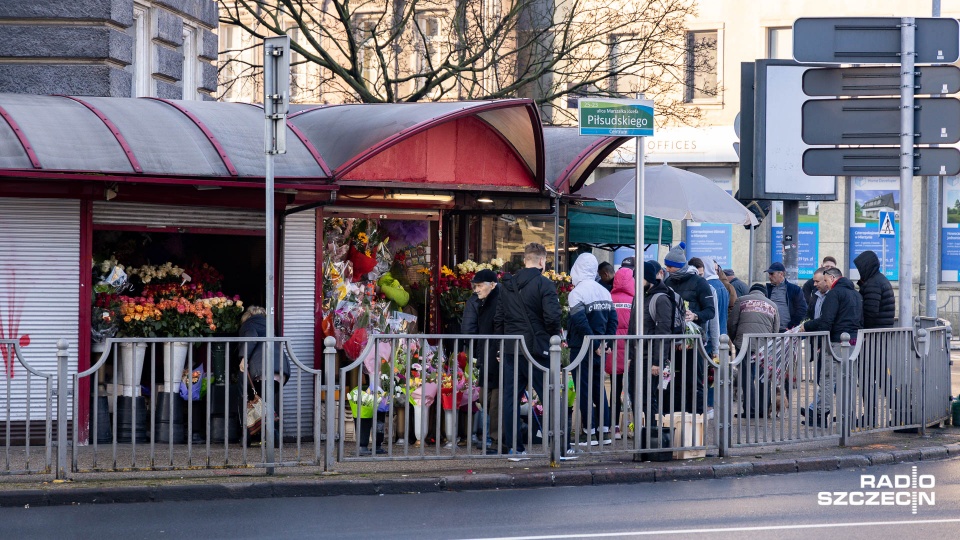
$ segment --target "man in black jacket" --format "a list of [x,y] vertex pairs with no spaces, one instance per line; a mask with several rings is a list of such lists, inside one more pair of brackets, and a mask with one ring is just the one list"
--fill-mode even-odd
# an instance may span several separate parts
[[[825,296],[821,310],[821,316],[805,323],[798,329],[802,332],[830,331],[830,343],[835,353],[839,353],[842,333],[848,333],[854,343],[859,330],[863,327],[863,303],[852,282],[843,276],[838,267],[824,269],[825,286],[829,286],[829,291]],[[834,394],[834,372],[837,367],[831,355],[826,355],[818,381],[820,388],[818,400],[820,410],[815,413],[815,422],[819,425],[825,425],[826,420],[833,408]]]
[[[497,274],[489,268],[477,271],[471,282],[474,292],[466,301],[461,324],[461,333],[473,335],[494,335],[494,321],[500,293]],[[461,344],[462,348],[475,358],[480,372],[480,382],[476,383],[482,386],[486,400],[481,399],[480,403],[485,403],[487,410],[479,414],[482,419],[484,414],[488,417],[498,415],[497,399],[492,392],[499,385],[499,371],[498,354],[499,340],[479,339]],[[487,421],[479,421],[475,423],[478,433],[473,435],[475,445],[483,446],[477,434],[483,436],[485,426],[489,435],[491,428]]]
[[[494,333],[512,336],[521,334],[532,357],[540,364],[549,367],[549,337],[561,334],[561,308],[556,288],[553,282],[542,274],[546,261],[546,249],[542,244],[532,243],[526,246],[524,252],[525,267],[512,276],[504,275],[498,288],[502,287],[494,321]],[[523,453],[523,443],[516,440],[516,412],[521,398],[530,385],[543,400],[545,396],[542,373],[538,370],[533,370],[533,379],[528,381],[528,363],[524,355],[515,356],[513,343],[506,342],[503,357],[503,386],[501,390],[503,415],[503,440],[499,442],[503,451]],[[515,373],[519,386],[514,387]]]
[[[647,419],[662,412],[659,406],[659,395],[660,377],[664,362],[669,362],[674,344],[672,340],[657,340],[643,346],[643,357],[640,362],[632,361],[630,365],[630,381],[627,390],[635,411],[644,410]],[[644,320],[643,336],[671,335],[673,331],[675,302],[675,292],[664,284],[662,267],[655,261],[646,261],[643,265],[644,278],[643,307],[642,315]],[[631,308],[630,335],[634,333],[636,326],[636,310]],[[636,382],[639,378],[642,383],[643,392],[640,400],[636,399]],[[634,359],[638,358],[637,343],[630,347],[630,357]],[[665,390],[668,399],[669,395]]]
[[[817,289],[814,277],[806,281],[802,287],[802,290],[809,310],[812,303],[816,301],[817,297],[816,296]],[[824,268],[836,267],[837,263],[836,259],[830,255],[823,257],[821,267]]]
[[880,270],[880,262],[876,253],[869,250],[863,252],[855,258],[854,263],[859,273],[860,278],[857,284],[863,301],[863,320],[865,329],[880,328],[893,328],[896,315],[896,301],[893,289],[888,279]]

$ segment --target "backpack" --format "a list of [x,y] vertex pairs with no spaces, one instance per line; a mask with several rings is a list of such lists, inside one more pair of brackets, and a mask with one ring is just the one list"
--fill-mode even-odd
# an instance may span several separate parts
[[656,320],[655,307],[657,302],[661,296],[668,296],[673,314],[673,318],[670,335],[681,335],[685,333],[685,328],[686,324],[683,306],[683,301],[679,294],[667,285],[670,294],[662,292],[655,293],[651,298],[648,308],[651,319]]

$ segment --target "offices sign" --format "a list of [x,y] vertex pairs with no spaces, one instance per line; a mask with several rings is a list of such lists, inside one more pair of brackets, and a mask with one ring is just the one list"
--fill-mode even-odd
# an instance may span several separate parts
[[624,136],[629,137],[649,137],[654,135],[654,123],[653,100],[608,99],[580,99],[578,104],[579,126],[580,135]]

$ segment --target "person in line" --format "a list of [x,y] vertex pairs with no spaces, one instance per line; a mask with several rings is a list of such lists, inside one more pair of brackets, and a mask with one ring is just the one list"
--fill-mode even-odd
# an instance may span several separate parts
[[[704,346],[708,354],[712,357],[719,348],[720,325],[719,321],[720,308],[720,304],[716,287],[711,286],[713,293],[713,305],[716,316],[708,321],[703,328]],[[706,281],[705,272],[705,265],[703,260],[697,256],[688,261],[689,266],[696,269],[698,275]],[[706,282],[710,285],[709,281]]]
[[635,272],[636,260],[634,256],[624,258],[621,263],[621,268],[627,268],[634,272]]
[[[808,307],[816,300],[815,296],[817,289],[812,277],[806,281],[802,287],[803,294],[807,303]],[[832,256],[827,256],[823,257],[821,267],[824,268],[837,267],[837,260]]]
[[[894,328],[897,314],[895,294],[889,280],[881,271],[880,260],[874,251],[866,250],[853,260],[860,276],[857,285],[863,301],[863,329]],[[872,359],[865,365],[860,366],[860,371],[867,371],[861,375],[862,379],[858,381],[864,410],[864,414],[859,420],[859,425],[865,427],[868,423],[873,424],[878,420],[877,399],[879,394],[886,394],[887,388],[892,387],[892,378],[885,373],[882,357]],[[876,354],[883,355],[887,353],[886,348],[882,347],[876,350]],[[874,377],[878,380],[867,380]]]
[[606,261],[599,264],[597,271],[598,276],[597,280],[608,292],[612,292],[615,270],[612,264]]
[[[618,318],[617,335],[633,335],[634,329],[629,326],[632,310],[632,306],[635,295],[635,283],[633,268],[622,266],[616,273],[614,279],[614,286],[611,295]],[[626,362],[626,340],[617,340],[613,351],[607,354],[605,366],[605,372],[612,377],[612,384],[611,407],[614,401],[618,401],[624,390],[623,385]],[[619,423],[615,421],[614,430],[615,439],[622,435]],[[621,405],[615,412],[623,413],[624,409]]]
[[795,327],[803,321],[807,308],[807,304],[801,288],[786,279],[784,265],[779,262],[773,262],[767,270],[769,283],[767,285],[767,297],[777,305],[780,315],[781,332]]
[[[830,292],[830,287],[824,277],[824,272],[830,267],[820,267],[815,272],[812,279],[815,287],[814,300],[809,304],[806,317],[808,320],[819,319],[822,313],[822,308],[826,295]],[[816,358],[815,371],[816,380],[819,380],[821,371],[823,368],[823,358],[816,343],[812,343],[809,352],[811,362]]]
[[[686,264],[685,244],[681,242],[669,251],[665,257],[663,267],[669,274],[664,280],[664,284],[678,293],[686,304],[685,313],[685,321],[695,323],[703,334],[710,321],[716,317],[716,307],[713,289],[699,274],[696,268]],[[677,373],[673,374],[674,381],[684,373],[689,374],[682,378],[688,386],[685,401],[681,399],[682,392],[675,392],[674,410],[679,411],[694,412],[701,415],[704,411],[705,371],[705,359],[698,359],[696,351],[686,351]]]
[[[839,353],[842,333],[849,333],[854,344],[857,333],[863,326],[863,303],[852,282],[843,276],[839,268],[834,267],[823,270],[824,284],[829,290],[822,304],[820,317],[803,323],[800,327],[799,331],[829,331],[831,346],[835,353]],[[831,356],[827,355],[818,378],[819,388],[816,400],[818,404],[817,409],[804,411],[806,422],[820,426],[826,426],[834,409],[834,384],[836,364]]]
[[[281,389],[290,376],[290,361],[287,355],[283,354],[282,342],[274,342],[273,367],[273,374],[264,374],[264,342],[251,340],[266,337],[266,310],[262,307],[253,305],[248,307],[241,317],[241,325],[239,331],[239,338],[251,338],[250,342],[239,344],[239,350],[242,355],[246,352],[241,364],[241,370],[247,372],[244,376],[247,386],[247,400],[252,399],[254,391],[260,396],[264,398],[264,380],[272,381],[273,387],[273,408],[275,413],[274,432],[274,446],[279,448],[281,437],[279,419],[281,412]],[[248,438],[248,443],[254,443],[263,436],[264,430],[256,436]]]
[[[660,402],[661,393],[666,396],[666,401],[670,401],[669,390],[663,390],[660,385],[663,369],[670,359],[674,347],[672,341],[659,340],[644,346],[642,353],[637,352],[636,342],[632,345],[633,352],[632,357],[641,359],[631,364],[627,392],[633,405],[635,421],[639,423],[638,411],[642,411],[644,419],[654,419],[656,415],[662,413]],[[655,261],[650,260],[643,263],[643,336],[665,336],[675,334],[675,320],[683,311],[683,307],[677,304],[682,301],[677,293],[664,284],[664,269]],[[630,328],[636,328],[636,315],[631,308]],[[636,394],[638,385],[642,389],[639,399]],[[681,360],[675,357],[675,361]]]
[[[568,298],[570,307],[569,326],[567,336],[571,359],[577,358],[581,353],[586,336],[616,335],[618,327],[618,316],[610,293],[596,281],[598,264],[597,260],[592,254],[584,253],[577,258],[571,271],[571,276],[574,287]],[[605,395],[603,367],[607,352],[612,352],[611,343],[593,341],[588,344],[590,350],[578,368],[577,395],[583,432],[580,445],[610,444],[611,415]],[[599,432],[599,437],[593,438]]]
[[749,292],[749,286],[738,278],[735,273],[734,269],[724,269],[723,272],[727,277],[729,282],[734,288],[736,292],[738,297],[747,295]]
[[[511,275],[504,275],[498,288],[502,288],[494,320],[494,332],[500,335],[522,335],[529,351],[535,361],[549,367],[549,341],[552,336],[561,334],[561,308],[556,288],[553,282],[543,275],[547,255],[545,246],[538,243],[529,243],[524,248],[524,268]],[[514,346],[508,345],[501,358],[504,385],[501,390],[503,435],[500,445],[502,453],[524,453],[524,443],[517,438],[517,413],[523,393],[531,387],[540,396],[546,395],[541,374],[535,369],[532,380],[528,380],[528,362],[524,354],[514,355]],[[513,385],[516,376],[517,386]]]
[[[776,305],[765,296],[766,288],[763,284],[757,283],[751,287],[747,295],[738,298],[732,311],[728,326],[735,350],[739,351],[744,345],[744,335],[749,334],[764,334],[777,333],[780,327],[778,310]],[[752,356],[744,359],[740,369],[740,381],[741,385],[740,402],[741,418],[751,417],[758,418],[765,410],[770,396],[766,393],[766,385],[758,382],[757,364],[755,359],[756,350]]]
[[719,353],[719,335],[728,333],[727,322],[728,324],[728,315],[732,306],[732,302],[735,302],[735,291],[719,277],[718,272],[722,275],[722,271],[712,258],[703,257],[703,276],[709,285],[713,288],[717,311],[716,322],[717,333],[716,342],[716,347],[707,351],[713,356]]
[[[490,335],[495,333],[494,322],[500,293],[497,274],[488,268],[477,272],[471,281],[474,293],[466,300],[460,329],[463,334],[478,335]],[[499,364],[497,360],[499,341],[495,340],[481,339],[473,342],[473,356],[477,361],[480,372],[480,380],[487,398],[484,402],[481,398],[480,403],[486,402],[488,410],[483,421],[476,422],[477,434],[483,435],[485,425],[488,435],[494,431],[489,424],[489,418],[497,416],[499,409],[495,392],[499,383]],[[472,438],[475,445],[482,447],[482,442],[475,433]],[[470,343],[463,345],[468,352]],[[488,446],[493,441],[487,436]]]

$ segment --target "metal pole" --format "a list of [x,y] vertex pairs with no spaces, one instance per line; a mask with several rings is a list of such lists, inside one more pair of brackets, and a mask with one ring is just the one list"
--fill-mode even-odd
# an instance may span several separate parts
[[[929,176],[926,182],[927,196],[926,231],[924,244],[926,248],[926,261],[925,284],[924,289],[926,296],[924,312],[926,316],[937,317],[937,292],[940,275],[939,257],[940,253],[940,217],[941,213],[940,188],[942,184],[942,177]],[[932,0],[932,17],[940,17],[940,0]],[[930,145],[935,147],[940,145]]]
[[749,232],[748,266],[747,278],[748,277],[747,285],[751,286],[755,279],[754,277],[755,261],[755,227],[751,226]]
[[[644,251],[643,246],[645,230],[644,214],[645,210],[644,199],[644,137],[635,137],[636,149],[635,155],[636,161],[635,204],[635,261],[634,276],[636,292],[634,306],[636,322],[636,335],[643,335],[643,273]],[[642,99],[642,95],[637,97]]]
[[787,279],[796,282],[798,278],[798,251],[799,229],[799,201],[783,201],[783,240],[782,244],[783,248],[783,262]]
[[[55,475],[56,479],[66,479],[67,458],[68,406],[68,367],[69,363],[68,344],[66,340],[61,339],[56,343],[57,349],[57,459]],[[97,438],[95,432],[92,437]],[[78,426],[74,426],[75,431]]]
[[336,338],[329,336],[324,339],[324,376],[326,380],[325,387],[325,397],[324,401],[325,413],[324,471],[333,471],[334,450],[337,438],[335,425],[337,400],[336,391]]
[[899,290],[899,319],[901,324],[908,324],[912,319],[913,236],[912,232],[913,180],[914,110],[915,20],[911,17],[903,17],[901,21],[901,116],[900,207],[900,219]]
[[265,218],[266,234],[266,293],[265,308],[267,313],[266,318],[266,335],[267,341],[264,345],[263,366],[263,380],[269,382],[264,385],[265,413],[262,423],[264,428],[264,435],[261,439],[266,448],[267,474],[274,474],[274,426],[273,417],[275,413],[273,403],[274,386],[273,382],[274,364],[274,343],[270,340],[275,337],[274,319],[275,315],[274,304],[274,290],[275,286],[274,261],[274,156],[271,152],[266,157],[266,176],[265,180],[266,202]]

